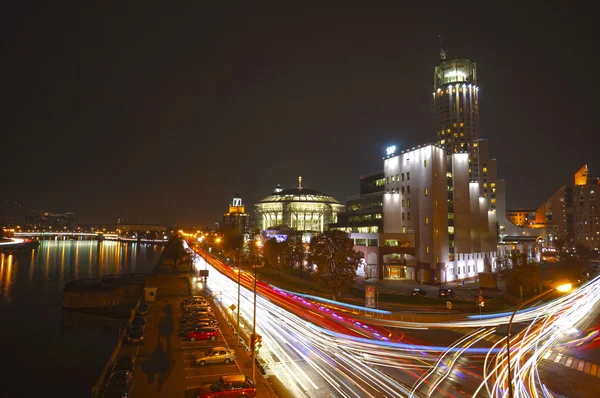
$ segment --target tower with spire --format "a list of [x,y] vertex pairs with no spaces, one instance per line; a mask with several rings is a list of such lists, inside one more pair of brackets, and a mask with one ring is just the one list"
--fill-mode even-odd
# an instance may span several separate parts
[[223,215],[223,225],[227,228],[232,229],[241,234],[247,234],[248,224],[248,215],[245,211],[245,207],[242,200],[241,196],[237,192],[229,206],[229,212]]

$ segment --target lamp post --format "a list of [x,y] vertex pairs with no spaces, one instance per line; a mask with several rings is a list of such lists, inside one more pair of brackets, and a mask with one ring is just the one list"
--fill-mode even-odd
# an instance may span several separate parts
[[510,346],[510,333],[513,320],[515,315],[520,309],[526,305],[531,303],[552,292],[557,291],[561,293],[565,293],[569,292],[572,288],[572,284],[568,282],[564,282],[566,283],[561,283],[525,301],[516,306],[512,314],[509,322],[507,328],[507,350],[508,376],[509,398],[513,398],[512,373],[511,367]]
[[[253,322],[253,326],[251,338],[255,340],[256,330],[256,285],[257,271],[259,258],[259,254],[258,249],[262,247],[262,243],[259,239],[255,242],[256,246],[256,263],[254,266],[254,282],[253,286],[254,292],[254,299]],[[252,348],[252,377],[253,383],[255,380],[255,373],[256,367],[255,360],[256,350]],[[251,341],[251,347],[255,348],[254,347],[254,343],[253,345]]]

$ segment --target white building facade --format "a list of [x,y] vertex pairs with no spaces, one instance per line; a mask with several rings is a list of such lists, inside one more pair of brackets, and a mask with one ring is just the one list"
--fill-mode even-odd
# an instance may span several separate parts
[[469,169],[469,156],[466,152],[447,155],[443,147],[433,144],[421,146],[398,153],[390,153],[384,159],[384,171],[386,183],[383,205],[385,235],[394,235],[397,241],[386,239],[380,242],[381,254],[379,274],[380,280],[389,276],[390,267],[405,267],[396,275],[403,275],[399,279],[413,279],[425,283],[443,283],[477,277],[479,272],[491,271],[497,251],[496,211],[489,208],[488,199],[480,193],[480,183],[470,182]]

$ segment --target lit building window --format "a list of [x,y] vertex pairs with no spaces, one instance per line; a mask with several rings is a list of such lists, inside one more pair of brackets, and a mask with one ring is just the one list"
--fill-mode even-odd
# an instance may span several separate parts
[[406,233],[406,227],[404,226],[402,226],[402,233]]
[[429,217],[425,217],[425,224],[428,225],[429,223]]
[[438,236],[439,236],[439,231],[437,228],[435,231],[435,235]]
[[487,173],[487,167],[483,167],[482,169],[483,173]]
[[425,196],[428,196],[428,188],[425,188],[424,191]]
[[427,160],[424,160],[424,167],[427,167]]
[[407,179],[408,180],[410,180],[410,172],[408,172],[406,173]]
[[460,127],[464,127],[464,123],[462,121],[460,124]]
[[430,251],[429,246],[426,246],[426,252],[428,255]]

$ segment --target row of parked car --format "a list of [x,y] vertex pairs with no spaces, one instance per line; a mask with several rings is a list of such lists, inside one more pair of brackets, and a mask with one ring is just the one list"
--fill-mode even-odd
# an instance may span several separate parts
[[[440,299],[444,298],[446,299],[455,297],[455,294],[452,288],[440,288],[438,291],[438,296]],[[420,288],[414,288],[411,293],[412,296],[425,296],[428,294],[427,293],[424,289]]]
[[142,301],[137,309],[134,317],[127,326],[126,333],[124,338],[124,342],[129,343],[143,343],[144,335],[147,325],[147,316],[149,309],[148,304],[144,301]]
[[[190,341],[203,340],[216,340],[219,332],[213,310],[206,299],[201,296],[195,296],[181,302],[180,335]],[[256,398],[256,387],[251,379],[242,374],[222,375],[217,382],[199,387],[194,394],[194,398],[220,397],[225,398]],[[201,366],[212,364],[232,364],[236,359],[235,351],[225,346],[215,346],[202,353],[194,358],[194,364]]]
[[[135,358],[130,355],[119,356],[113,364],[109,372],[107,372],[107,377],[103,391],[102,398],[122,398],[130,396],[133,385],[133,374],[135,366]],[[149,305],[143,300],[136,310],[134,318],[128,323],[124,341],[128,343],[139,343],[143,342],[143,338],[146,327],[146,318],[149,311]]]
[[183,337],[190,341],[203,340],[216,340],[219,335],[217,323],[214,315],[214,311],[210,306],[207,300],[201,296],[194,296],[181,303],[181,314],[179,334]]

